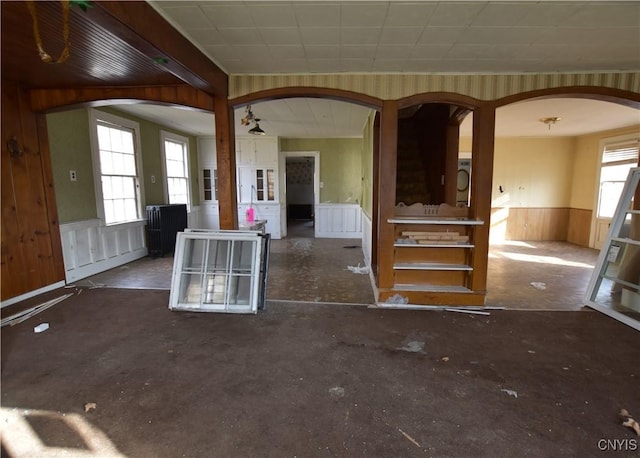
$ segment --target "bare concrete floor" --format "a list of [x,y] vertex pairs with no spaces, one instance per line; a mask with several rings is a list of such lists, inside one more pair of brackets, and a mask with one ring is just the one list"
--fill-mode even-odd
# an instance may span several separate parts
[[[67,456],[82,457],[373,457],[498,457],[603,456],[602,447],[615,442],[631,448],[638,438],[616,418],[621,407],[640,417],[639,379],[640,333],[596,312],[530,312],[494,310],[489,316],[430,311],[382,310],[363,307],[275,302],[257,316],[172,312],[167,309],[168,291],[100,288],[84,290],[24,323],[2,329],[1,413],[0,424],[2,456],[23,457]],[[50,324],[48,331],[36,335],[32,327],[44,321]],[[606,456],[638,456],[629,448]]]

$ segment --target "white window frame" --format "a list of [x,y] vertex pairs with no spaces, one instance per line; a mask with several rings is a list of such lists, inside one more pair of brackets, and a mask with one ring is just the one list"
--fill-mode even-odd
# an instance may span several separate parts
[[163,177],[164,175],[163,185],[165,201],[169,204],[176,203],[174,202],[170,202],[169,197],[167,164],[166,163],[166,153],[165,142],[168,141],[184,144],[184,156],[186,172],[187,196],[187,211],[191,211],[192,200],[191,179],[189,140],[188,138],[168,131],[161,130],[160,134],[162,157]]
[[[140,127],[138,122],[94,109],[89,109],[90,139],[92,154],[94,181],[97,215],[104,225],[113,226],[132,222],[145,220],[144,207],[143,173],[141,156]],[[110,124],[114,126],[129,129],[133,131],[134,143],[134,153],[136,169],[135,185],[136,193],[136,199],[138,218],[134,220],[123,221],[106,224],[104,205],[104,199],[102,189],[102,175],[100,157],[100,153],[97,130],[98,123]]]

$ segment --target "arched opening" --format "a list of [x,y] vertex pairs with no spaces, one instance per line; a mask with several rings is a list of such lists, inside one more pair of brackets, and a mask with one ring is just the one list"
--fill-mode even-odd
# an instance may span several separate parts
[[[491,193],[491,241],[488,265],[488,289],[487,304],[512,308],[577,310],[585,304],[584,296],[600,249],[593,243],[597,238],[598,190],[603,141],[621,136],[638,136],[638,110],[637,95],[598,90],[591,93],[583,88],[534,92],[529,99],[524,93],[506,103],[499,103],[496,113],[493,183]],[[546,124],[543,118],[562,118]],[[531,301],[531,294],[537,295],[537,301]],[[605,233],[609,224],[605,221]]]

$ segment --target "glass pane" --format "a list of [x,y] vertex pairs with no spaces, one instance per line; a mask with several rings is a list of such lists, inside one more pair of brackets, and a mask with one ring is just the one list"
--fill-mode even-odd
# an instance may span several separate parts
[[133,133],[130,131],[126,131],[122,130],[121,133],[122,143],[122,147],[121,151],[127,154],[133,155],[134,154],[134,150]]
[[274,170],[272,169],[268,169],[267,172],[267,196],[268,200],[272,201],[275,200],[275,179]]
[[138,215],[136,202],[135,199],[126,199],[124,202],[124,207],[125,221],[129,221],[131,220],[138,219]]
[[109,200],[105,200],[104,202],[105,222],[106,224],[110,224],[116,221],[115,217],[113,201]]
[[99,148],[106,150],[111,150],[111,143],[110,130],[108,127],[101,125],[97,125],[98,140]]
[[184,251],[181,270],[184,272],[199,272],[202,270],[204,255],[207,245],[207,240],[197,239],[186,239],[184,243]]
[[113,162],[112,155],[109,151],[101,150],[100,153],[100,169],[102,174],[113,174]]
[[187,273],[181,273],[181,279],[179,297],[179,302],[188,304],[199,305],[201,301],[201,276]]
[[103,199],[109,199],[113,198],[112,185],[112,179],[111,177],[103,176],[102,179],[102,187]]
[[135,159],[134,155],[126,154],[122,156],[122,168],[123,166],[122,174],[132,176],[136,176],[136,168]]
[[243,274],[250,275],[251,271],[254,254],[255,243],[248,241],[234,241],[233,244],[231,272],[235,274]]
[[204,287],[205,291],[204,292],[203,303],[214,303],[223,304],[226,300],[226,291],[227,275],[223,273],[215,273],[213,274],[207,274],[205,277]]
[[598,217],[605,218],[609,218],[613,217],[621,195],[624,186],[624,182],[601,182],[600,197],[598,208]]
[[204,194],[204,200],[210,201],[211,199],[212,201],[212,192],[210,191],[205,191]]
[[135,199],[136,195],[136,190],[135,179],[133,178],[127,177],[123,177],[121,178],[123,185],[123,197],[128,198]]
[[251,294],[251,285],[252,277],[248,276],[232,276],[229,280],[229,305],[246,305],[250,304]]
[[111,142],[112,148],[111,146],[112,151],[116,151],[120,152],[124,151],[124,145],[121,131],[117,129],[110,128],[110,132]]
[[211,174],[211,170],[209,169],[203,169],[203,177],[206,178],[210,178]]
[[227,272],[229,262],[228,258],[229,254],[229,247],[232,242],[224,240],[211,240],[210,242],[206,268],[206,272]]

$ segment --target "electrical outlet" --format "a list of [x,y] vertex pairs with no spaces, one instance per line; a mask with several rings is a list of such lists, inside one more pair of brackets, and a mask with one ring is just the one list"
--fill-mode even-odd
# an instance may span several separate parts
[[156,182],[156,178],[155,175],[151,175],[150,179],[151,181],[151,183],[155,183]]
[[77,174],[75,170],[71,170],[69,171],[70,181],[74,182],[77,181]]

